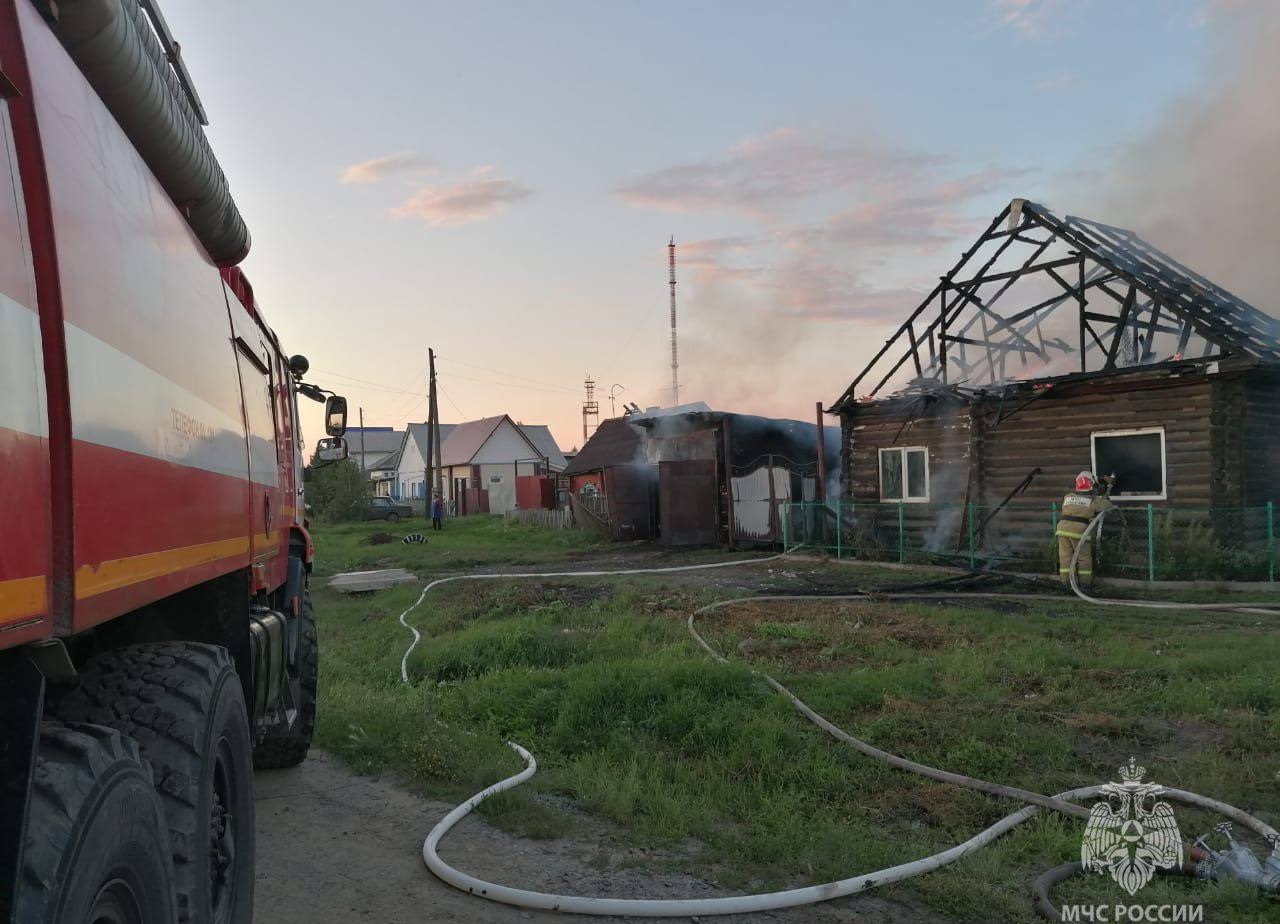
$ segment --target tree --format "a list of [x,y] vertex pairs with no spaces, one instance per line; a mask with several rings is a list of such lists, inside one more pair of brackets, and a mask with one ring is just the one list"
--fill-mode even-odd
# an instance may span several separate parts
[[362,507],[366,496],[365,476],[353,459],[347,459],[337,463],[318,465],[314,455],[311,461],[311,479],[307,485],[306,492],[307,499],[318,519],[328,522],[339,522],[361,519]]

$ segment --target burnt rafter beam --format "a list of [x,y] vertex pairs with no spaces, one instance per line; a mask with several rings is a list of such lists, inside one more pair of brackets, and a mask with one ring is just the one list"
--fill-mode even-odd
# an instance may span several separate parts
[[[1059,274],[1052,268],[1046,268],[1045,272],[1059,284],[1066,292],[1070,296],[1079,300],[1082,296],[1085,287],[1078,287],[1066,281],[1064,277]],[[1083,263],[1083,259],[1077,258],[1070,261],[1074,263],[1077,262]]]
[[990,231],[984,236],[984,240],[988,241],[1006,237],[1011,237],[1016,238],[1024,232],[1039,227],[1043,227],[1028,213],[1024,211],[1020,223],[1015,227],[997,231]]
[[922,366],[919,354],[919,345],[914,330],[913,324],[908,323],[907,327],[910,349],[910,353],[918,377],[922,376]]
[[[876,366],[897,340],[905,333],[907,326],[927,310],[938,296],[944,292],[944,283],[969,261],[981,246],[987,242],[1009,215],[1009,206],[1005,206],[971,247],[965,251],[947,276],[943,278],[921,305],[919,305],[863,369],[840,398],[838,404],[853,396],[857,387],[862,381]],[[878,392],[888,380],[908,358],[904,355],[894,367],[870,393],[874,394]],[[934,320],[927,329],[931,331],[938,322]],[[945,295],[943,298],[945,312]]]
[[1024,354],[1030,351],[1023,346],[1006,341],[981,340],[958,335],[946,335],[945,339],[949,342],[979,347],[990,350],[997,350],[1005,352],[1016,352]]
[[[1028,318],[1045,309],[1055,309],[1067,300],[1075,296],[1074,288],[1062,294],[1053,296],[1006,318],[1009,323],[1016,324]],[[1110,279],[1115,275],[1104,275],[1086,281],[1086,290]],[[1094,271],[1099,271],[1096,267]]]
[[1112,340],[1104,366],[1104,370],[1114,369],[1125,334],[1136,302],[1137,290],[1134,286],[1130,286],[1128,294],[1124,301],[1112,336]]
[[[1033,343],[1007,321],[989,308],[978,296],[962,291],[955,291],[962,300],[972,303],[978,310],[980,319],[989,318],[995,323],[996,327],[1007,332],[1014,338],[1022,342],[1026,351],[1036,354],[1042,358],[1046,358],[1038,346]],[[965,332],[972,326],[971,322],[961,332]]]
[[[1070,223],[1046,222],[1047,226],[1058,229],[1064,238],[1080,247],[1094,261],[1113,270],[1128,280],[1143,294],[1154,301],[1163,302],[1166,308],[1193,325],[1193,332],[1225,349],[1234,332],[1242,332],[1242,311],[1238,308],[1239,300],[1229,295],[1215,303],[1210,299],[1197,297],[1189,284],[1177,285],[1166,277],[1168,272],[1195,274],[1173,261],[1171,267],[1165,255],[1158,255],[1144,242],[1129,232],[1092,223],[1089,232],[1097,236],[1099,240],[1092,240],[1079,224]],[[1124,247],[1139,255],[1137,259],[1120,259],[1124,255],[1111,252]],[[1098,227],[1105,228],[1120,240],[1113,240],[1099,232]],[[1109,295],[1119,301],[1122,297],[1110,290]],[[1228,326],[1222,318],[1225,314],[1233,324]],[[1212,291],[1218,289],[1211,282]]]
[[[1119,316],[1093,312],[1086,312],[1085,317],[1090,321],[1110,325],[1118,325],[1120,321]],[[1180,333],[1181,328],[1165,324],[1157,324],[1154,328],[1147,324],[1141,324],[1145,329],[1157,333],[1163,333],[1176,335]]]
[[[1016,282],[1018,276],[1009,279],[984,302],[980,298],[977,303],[984,304],[990,310]],[[1048,240],[1039,243],[1025,259],[1021,265],[1021,269],[1028,268],[1050,245],[1054,239],[1052,235]],[[974,325],[976,318],[971,318],[960,331],[961,334],[967,333]],[[964,306],[964,302],[960,302],[955,308],[955,313],[952,320],[957,320],[960,313]],[[993,261],[988,263],[988,267],[993,264]],[[971,289],[968,294],[973,294]]]
[[[1104,344],[1098,333],[1088,321],[1084,319],[1083,327],[1092,338],[1097,347],[1105,353],[1108,352],[1108,346]],[[1085,349],[1082,354],[1088,352]]]
[[[993,232],[1009,213],[1007,205],[984,233],[962,256],[955,266],[944,276],[924,304],[918,308],[862,372],[844,395],[849,396],[865,375],[874,367],[889,348],[905,331],[906,327],[928,308],[935,297],[941,296],[943,308],[938,317],[931,321],[926,330],[926,334],[940,325],[944,330],[948,322],[947,317],[946,294],[952,285],[951,281],[954,276],[991,237]],[[877,394],[907,361],[911,355],[905,351],[894,365],[883,375],[871,391],[871,395]],[[978,272],[980,276],[989,269],[1012,243],[1012,238],[1006,238]]]
[[[976,318],[972,318],[960,329],[960,334],[966,334],[974,325],[977,320],[981,320],[984,336],[989,338],[990,334],[983,312],[997,319],[998,325],[1026,341],[1025,331],[1019,331],[1013,325],[1017,322],[1009,319],[1003,319],[994,314],[993,307],[1010,289],[1027,269],[1036,261],[1057,237],[1051,234],[1046,240],[1039,242],[1022,263],[1018,274],[1009,278],[991,296],[985,303],[970,291],[962,291],[958,293],[967,297],[972,296],[980,310]],[[1034,327],[1039,344],[1032,349],[1033,353],[1042,359],[1048,359],[1044,349],[1044,338],[1037,321]],[[960,300],[957,305],[952,320],[957,320],[967,301]],[[994,256],[984,268],[983,272],[996,262]],[[1002,353],[1002,363],[1007,355]],[[1022,358],[1025,365],[1026,359],[1025,353]],[[994,369],[991,374],[994,380]]]
[[1154,355],[1154,334],[1165,330],[1158,325],[1163,304],[1158,300],[1152,302],[1150,318],[1146,327],[1146,335],[1142,357],[1144,361]]
[[1019,269],[990,274],[982,273],[965,281],[951,283],[954,288],[973,288],[990,283],[1031,274],[1043,271],[1050,271],[1059,267],[1074,265],[1078,262],[1078,257],[1065,257],[1059,259],[1023,267]]

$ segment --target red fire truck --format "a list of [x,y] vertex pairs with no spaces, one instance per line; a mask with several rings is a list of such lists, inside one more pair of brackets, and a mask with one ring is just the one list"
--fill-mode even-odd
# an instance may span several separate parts
[[307,589],[313,553],[304,515],[297,394],[325,402],[329,435],[315,450],[323,462],[344,458],[345,401],[304,380],[306,359],[284,354],[238,267],[250,239],[203,133],[205,112],[155,0],[0,0],[0,921],[27,924],[251,924],[254,877],[253,768],[292,766],[306,756],[315,720],[317,637]]

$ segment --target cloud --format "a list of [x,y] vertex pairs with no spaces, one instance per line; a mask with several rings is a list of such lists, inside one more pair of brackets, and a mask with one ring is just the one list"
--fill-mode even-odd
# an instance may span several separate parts
[[345,167],[342,173],[341,182],[345,184],[372,183],[391,175],[431,170],[434,166],[430,160],[421,155],[411,152],[405,152],[373,159]]
[[830,195],[835,192],[868,187],[870,177],[877,183],[907,183],[936,161],[932,156],[904,149],[871,130],[854,140],[785,127],[759,137],[746,138],[722,158],[669,166],[628,180],[615,188],[616,194],[633,206],[677,213],[725,209],[758,218],[796,200]]
[[1072,72],[1063,72],[1041,80],[1034,85],[1036,92],[1051,93],[1067,89],[1075,85],[1079,78],[1079,74]]
[[1060,4],[1060,0],[992,0],[991,6],[997,19],[1001,24],[1014,30],[1025,38],[1032,39],[1044,38],[1048,33],[1050,22],[1057,8]]
[[475,168],[465,179],[446,184],[423,186],[412,196],[393,210],[396,215],[415,218],[434,226],[456,226],[492,218],[508,205],[531,196],[533,191],[509,178],[499,176],[490,164]]

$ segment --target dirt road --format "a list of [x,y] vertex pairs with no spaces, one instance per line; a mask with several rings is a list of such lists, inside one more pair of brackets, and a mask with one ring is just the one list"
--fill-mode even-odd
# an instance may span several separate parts
[[[350,924],[362,921],[392,924],[555,922],[559,924],[622,920],[523,911],[468,896],[441,883],[426,870],[419,851],[426,832],[453,805],[421,799],[392,782],[353,775],[324,754],[314,753],[299,769],[258,773],[258,846],[255,920],[261,924]],[[711,883],[687,875],[648,872],[634,866],[636,857],[606,857],[593,842],[521,840],[472,817],[451,834],[442,853],[451,863],[472,874],[508,884],[558,892],[621,897],[705,897],[728,893]],[[728,924],[874,922],[889,924],[947,924],[927,911],[872,894],[791,911],[710,919]]]

